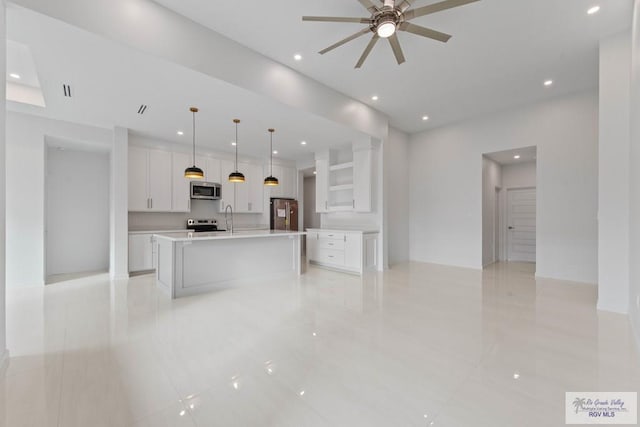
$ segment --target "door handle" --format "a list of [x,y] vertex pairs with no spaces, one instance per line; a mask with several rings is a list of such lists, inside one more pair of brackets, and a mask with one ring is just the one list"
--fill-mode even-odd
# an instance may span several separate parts
[[515,229],[515,227],[511,226],[509,226],[508,229],[511,230]]

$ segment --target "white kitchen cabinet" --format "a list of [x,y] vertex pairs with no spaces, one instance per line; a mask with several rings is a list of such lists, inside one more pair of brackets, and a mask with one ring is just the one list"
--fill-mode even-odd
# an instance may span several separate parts
[[[278,186],[269,187],[269,198],[290,198],[297,199],[297,169],[292,167],[277,165],[273,165],[273,176],[277,178],[279,182]],[[264,169],[264,178],[270,174],[270,167],[268,164]]]
[[164,151],[134,147],[130,147],[129,152],[129,211],[148,211],[167,212],[171,211],[172,199],[172,153]]
[[345,268],[356,270],[360,270],[363,263],[363,237],[361,234],[351,233],[345,233],[344,246],[344,258]]
[[262,213],[264,210],[264,204],[263,200],[264,194],[264,187],[263,183],[264,177],[262,177],[263,168],[258,165],[246,163],[239,163],[238,168],[245,176],[246,182],[235,184],[235,201],[234,212],[243,213]]
[[316,213],[324,213],[328,212],[329,188],[329,159],[316,159]]
[[220,212],[224,212],[226,206],[231,205],[235,213],[235,184],[229,182],[228,179],[229,174],[235,171],[234,161],[224,160],[220,160],[221,181],[220,179],[221,189]]
[[353,159],[353,210],[357,212],[371,212],[372,208],[372,153],[371,149],[354,150]]
[[247,181],[249,194],[248,203],[248,213],[260,213],[264,212],[264,197],[265,191],[264,180],[265,176],[262,176],[263,168],[259,165],[251,165],[248,169],[248,179]]
[[374,231],[308,229],[306,242],[307,258],[309,263],[337,270],[361,275],[368,269],[375,269],[377,265],[377,244],[378,232]]
[[172,189],[172,212],[190,212],[191,205],[190,192],[190,179],[184,177],[184,173],[185,169],[193,165],[193,160],[191,155],[184,153],[173,153],[173,167],[172,178],[173,182]]
[[136,272],[152,270],[155,268],[154,245],[153,234],[130,234],[128,247],[129,251],[129,272]]
[[145,211],[149,210],[148,181],[148,150],[142,148],[130,147],[128,161],[128,211]]
[[196,166],[200,167],[204,171],[204,176],[203,181],[217,183],[221,183],[221,161],[218,159],[206,156],[196,156]]

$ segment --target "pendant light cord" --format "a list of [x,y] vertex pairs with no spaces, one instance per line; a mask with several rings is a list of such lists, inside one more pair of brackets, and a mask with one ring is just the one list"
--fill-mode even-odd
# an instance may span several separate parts
[[238,172],[238,125],[239,121],[235,121],[235,138],[236,142],[235,147],[235,171]]
[[270,176],[273,176],[273,169],[272,171],[273,165],[273,131],[270,131]]
[[193,164],[195,168],[195,146],[196,136],[195,117],[195,111],[192,112],[193,116]]

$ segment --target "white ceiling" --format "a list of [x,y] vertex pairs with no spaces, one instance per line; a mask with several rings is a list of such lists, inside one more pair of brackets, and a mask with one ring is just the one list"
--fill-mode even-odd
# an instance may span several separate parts
[[[489,158],[502,165],[518,164],[523,163],[534,161],[537,159],[537,149],[534,145],[530,147],[528,147],[485,154],[485,156]],[[514,156],[519,156],[518,160]]]
[[[299,110],[293,109],[256,94],[183,67],[134,50],[43,15],[12,5],[7,14],[8,39],[30,48],[39,80],[47,106],[42,108],[14,102],[7,103],[11,110],[57,119],[109,128],[115,125],[129,128],[138,134],[191,145],[191,114],[188,109],[192,105],[200,108],[197,118],[198,146],[220,151],[234,151],[231,142],[235,137],[232,118],[242,119],[239,130],[239,154],[266,158],[269,154],[269,139],[268,128],[275,127],[274,147],[279,153],[277,157],[294,160],[309,160],[315,150],[346,144],[367,137],[349,128]],[[63,97],[63,83],[71,85],[73,98]],[[8,69],[18,68],[21,62],[8,55]],[[142,103],[150,106],[142,117],[136,112]],[[184,136],[177,136],[178,129],[184,131]],[[299,143],[304,140],[308,142],[304,147]]]
[[[241,1],[154,0],[165,6],[352,97],[367,103],[390,116],[392,124],[408,132],[415,132],[478,115],[505,109],[559,95],[596,87],[598,71],[598,43],[601,38],[630,28],[632,0],[485,0],[411,21],[450,34],[454,37],[444,44],[405,33],[398,35],[408,62],[398,67],[387,42],[378,44],[361,70],[353,68],[369,40],[366,35],[321,57],[316,52],[361,29],[361,24],[301,22],[302,15],[345,16],[369,16],[357,0],[245,0]],[[595,4],[603,6],[599,14],[587,15],[586,10]],[[415,7],[431,4],[434,0],[414,0]],[[544,88],[542,81],[553,78],[554,86]],[[296,52],[305,58],[298,63],[292,59]],[[374,93],[381,98],[376,103],[370,99]],[[422,115],[428,115],[431,119],[424,123]]]

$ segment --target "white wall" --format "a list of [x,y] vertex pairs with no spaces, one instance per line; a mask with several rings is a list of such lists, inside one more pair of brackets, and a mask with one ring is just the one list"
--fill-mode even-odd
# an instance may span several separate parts
[[304,209],[303,215],[304,219],[304,229],[311,228],[320,228],[321,222],[320,214],[316,212],[315,206],[316,188],[316,181],[315,177],[304,177],[303,203]]
[[518,109],[486,116],[412,136],[410,152],[410,193],[411,199],[410,244],[412,260],[476,268],[482,268],[482,200],[481,193],[482,169],[481,154],[537,145],[538,176],[537,209],[537,276],[593,283],[597,282],[597,136],[598,106],[596,93],[588,92],[557,98]]
[[526,162],[504,165],[502,167],[502,187],[506,189],[511,188],[515,188],[536,187],[536,161],[530,161]]
[[46,172],[46,275],[98,271],[107,271],[109,264],[109,195],[110,165],[108,152],[93,152],[67,149],[63,150],[51,147],[47,148]]
[[[2,374],[3,367],[8,360],[8,353],[6,350],[6,297],[5,267],[6,242],[5,221],[6,217],[5,174],[6,167],[5,154],[5,116],[6,102],[0,102],[0,374]],[[6,82],[6,35],[5,4],[4,0],[0,0],[0,82]],[[0,86],[0,99],[5,100],[5,84]]]
[[634,261],[630,263],[630,306],[629,311],[637,342],[640,348],[640,261],[640,220],[640,173],[640,126],[640,0],[635,0],[633,20],[632,57],[631,140],[630,169],[631,173],[630,202],[630,259]]
[[629,157],[630,143],[631,33],[627,31],[621,34],[602,40],[600,44],[599,95],[599,200],[598,223],[598,309],[627,313],[629,306],[629,193],[630,165],[625,159]]
[[482,265],[486,266],[496,261],[496,251],[500,241],[496,238],[497,231],[496,226],[499,215],[499,209],[497,205],[498,200],[498,195],[495,189],[502,187],[502,167],[496,162],[482,155],[482,237],[483,241],[482,246]]
[[409,135],[394,128],[390,128],[388,140],[383,145],[385,176],[385,184],[384,188],[386,211],[386,225],[388,248],[388,257],[390,265],[408,261],[409,257],[409,206],[410,202],[409,193]]
[[6,219],[7,223],[6,242],[6,274],[7,286],[24,286],[43,285],[45,272],[44,245],[45,205],[45,138],[50,137],[111,148],[112,130],[97,128],[41,118],[12,112],[7,112],[6,155],[7,160],[6,177]]
[[128,129],[120,127],[114,127],[110,157],[110,253],[109,272],[112,279],[125,279],[129,277],[128,268],[128,154]]

